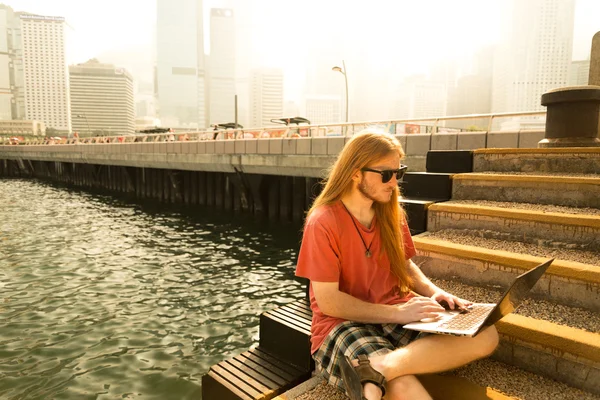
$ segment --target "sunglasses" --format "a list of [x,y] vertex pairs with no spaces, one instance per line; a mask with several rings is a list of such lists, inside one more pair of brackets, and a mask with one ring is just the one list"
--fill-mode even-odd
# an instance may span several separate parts
[[396,180],[401,180],[406,172],[408,167],[405,165],[401,165],[400,169],[384,170],[377,170],[369,168],[362,168],[361,171],[364,172],[373,172],[381,174],[382,183],[386,183],[390,181],[395,173],[396,177]]

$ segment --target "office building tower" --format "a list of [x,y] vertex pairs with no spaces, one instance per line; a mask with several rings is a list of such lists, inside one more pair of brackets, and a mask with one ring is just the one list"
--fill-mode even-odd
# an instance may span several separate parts
[[78,132],[80,136],[130,134],[134,133],[135,118],[133,88],[133,79],[127,71],[121,68],[117,68],[113,65],[99,63],[95,58],[85,63],[71,66],[69,67],[71,102],[71,111],[73,132]]
[[271,119],[275,119],[284,117],[283,112],[283,71],[280,69],[273,69],[263,68],[254,70],[253,69],[251,78],[250,123],[250,127],[260,127],[272,125]]
[[206,108],[205,65],[203,23],[203,7],[202,0],[157,0],[157,30],[156,87],[157,105],[159,117],[163,126],[182,128],[207,128]]
[[[494,51],[493,46],[479,50],[474,56],[471,71],[472,73],[458,78],[455,86],[448,87],[448,102],[447,111],[448,115],[489,114],[491,111],[492,82],[493,62]],[[489,122],[487,118],[480,119],[458,120],[448,121],[447,127],[474,130],[486,130]]]
[[0,4],[0,120],[10,120],[16,117],[15,113],[16,103],[14,73],[14,69],[15,55],[16,51],[13,38],[15,33],[15,16],[13,11],[10,7]]
[[503,36],[495,60],[492,99],[492,112],[542,111],[546,108],[541,105],[541,97],[546,91],[567,85],[569,68],[571,62],[574,18],[574,0],[530,0],[526,1],[514,0],[509,4]]
[[589,80],[590,60],[586,60],[572,61],[569,75],[569,79],[568,86],[581,86],[588,85]]
[[428,80],[424,75],[417,75],[405,79],[403,83],[399,86],[396,103],[396,108],[394,114],[398,118],[422,118],[446,116],[446,106],[447,90],[445,84]]
[[[23,13],[17,13],[20,20],[20,29],[16,29],[16,36],[13,36],[13,41],[21,42],[22,51],[15,55],[17,67],[14,73],[21,74],[21,64],[22,68],[23,95],[19,90],[15,100],[24,104],[24,119],[41,121],[46,125],[47,129],[51,128],[63,133],[71,133],[71,123],[69,99],[68,76],[65,52],[65,21],[63,17],[42,16]],[[22,78],[17,77],[17,82]]]
[[311,125],[326,124],[338,123],[342,122],[342,115],[341,113],[342,101],[340,96],[330,95],[312,95],[306,96],[305,103],[305,116],[311,123]]
[[218,9],[211,9],[210,22],[210,49],[208,79],[208,102],[209,124],[215,124],[233,122],[235,118],[235,25],[233,9],[220,8]]

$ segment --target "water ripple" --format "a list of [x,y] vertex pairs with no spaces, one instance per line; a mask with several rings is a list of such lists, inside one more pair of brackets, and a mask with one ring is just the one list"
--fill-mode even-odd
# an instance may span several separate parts
[[0,182],[0,375],[0,398],[13,399],[97,399],[120,398],[172,399],[200,398],[201,377],[210,366],[229,356],[243,351],[258,341],[258,315],[263,311],[303,296],[302,289],[293,276],[298,239],[297,228],[266,226],[259,227],[244,217],[168,209],[162,205],[138,205],[101,195],[96,195],[31,181],[9,180]]

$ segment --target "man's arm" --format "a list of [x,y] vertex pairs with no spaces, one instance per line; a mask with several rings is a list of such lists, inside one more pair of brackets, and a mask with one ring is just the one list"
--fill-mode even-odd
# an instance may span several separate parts
[[457,297],[441,289],[431,282],[424,274],[418,266],[411,260],[408,260],[407,266],[409,275],[413,280],[413,290],[417,293],[423,296],[428,297],[438,302],[445,300],[452,310],[456,304],[460,308],[464,308],[473,303]]
[[393,323],[404,324],[426,318],[435,318],[438,312],[443,311],[443,307],[428,297],[416,297],[405,303],[395,305],[375,304],[363,301],[339,290],[339,286],[338,282],[315,282],[311,282],[316,300],[319,307],[322,312],[327,315],[352,321],[367,323]]
[[408,260],[407,263],[408,275],[412,278],[413,282],[413,290],[417,293],[423,296],[430,297],[437,292],[442,290],[439,288],[428,279],[421,270],[412,260]]

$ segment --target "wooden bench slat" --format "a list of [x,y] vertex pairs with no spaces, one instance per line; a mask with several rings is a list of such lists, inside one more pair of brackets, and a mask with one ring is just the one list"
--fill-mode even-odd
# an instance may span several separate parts
[[298,312],[299,314],[304,316],[307,320],[312,320],[312,310],[308,307],[295,303],[291,303],[285,306],[286,307]]
[[284,315],[280,315],[269,312],[266,312],[262,315],[298,331],[305,334],[310,336],[310,330],[305,326],[301,326],[293,319],[288,317]]
[[281,309],[274,310],[273,314],[285,315],[286,316],[292,318],[297,322],[298,326],[300,326],[306,329],[310,330],[310,326],[312,322],[312,320],[306,319],[303,315],[299,315],[294,309],[286,308],[279,308]]
[[228,372],[233,376],[245,383],[250,387],[251,387],[258,392],[263,394],[271,392],[273,388],[270,388],[263,384],[262,382],[255,379],[250,375],[248,375],[245,371],[241,370],[231,363],[231,358],[218,364],[223,370]]
[[242,352],[236,359],[241,363],[256,371],[280,386],[285,384],[290,381],[293,377],[291,375],[270,363],[266,366],[262,365],[251,358],[247,357]]
[[279,376],[284,380],[288,382],[293,380],[300,372],[294,369],[288,364],[277,365],[266,360],[261,357],[264,355],[258,355],[254,353],[245,352],[245,353],[240,354],[248,360],[253,362]]
[[290,380],[295,378],[302,375],[305,371],[298,367],[279,360],[271,355],[259,347],[254,349],[253,355],[267,362],[276,366],[282,370],[287,371],[291,376]]
[[288,305],[295,305],[306,310],[310,312],[311,310],[310,306],[310,302],[305,298],[304,298],[285,304]]
[[[208,376],[213,379],[224,387],[226,388],[241,399],[246,400],[254,400],[254,397],[243,390],[236,383],[232,383],[229,378],[221,376],[221,375],[213,370],[214,366],[209,371]],[[246,386],[245,384],[242,385]]]
[[260,389],[263,391],[266,389],[272,390],[277,390],[280,386],[285,385],[286,381],[279,380],[279,383],[272,380],[267,377],[259,372],[250,365],[249,366],[250,361],[245,362],[240,360],[247,360],[243,358],[234,358],[226,361],[236,368],[262,385],[265,389]]
[[212,371],[210,369],[207,374],[202,377],[202,393],[204,398],[218,398],[224,400],[254,400],[251,396],[237,388],[225,379]]
[[312,311],[308,311],[299,307],[292,305],[281,308],[289,312],[291,312],[298,316],[298,318],[300,318],[309,322],[312,321]]

